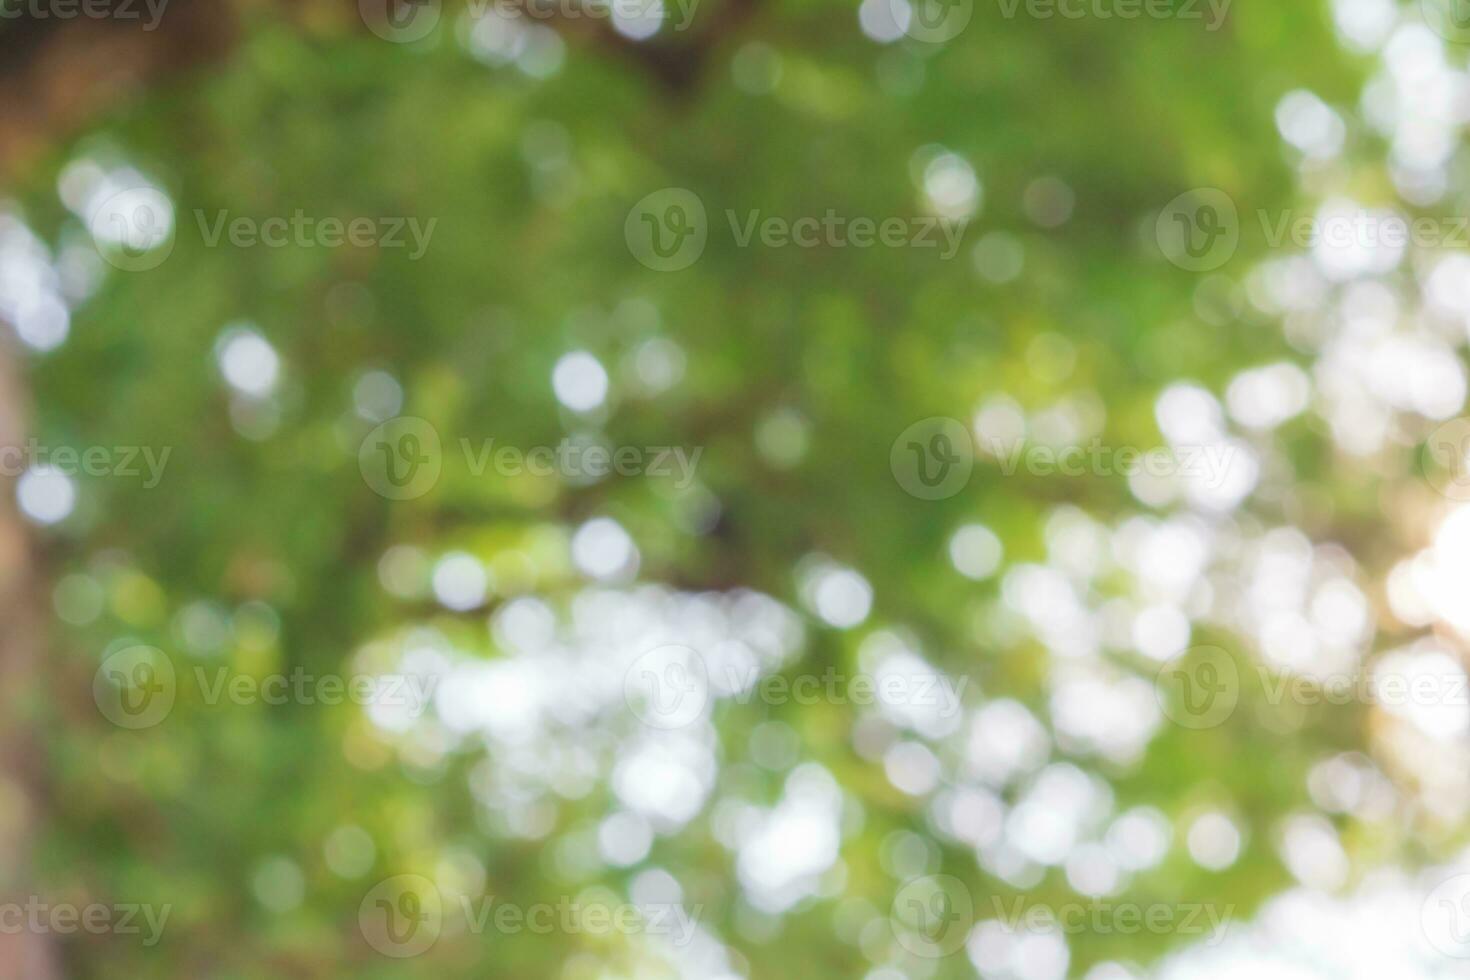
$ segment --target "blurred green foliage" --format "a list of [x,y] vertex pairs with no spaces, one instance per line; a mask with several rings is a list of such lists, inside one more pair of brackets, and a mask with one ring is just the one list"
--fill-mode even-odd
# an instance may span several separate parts
[[[635,975],[618,937],[444,936],[429,955],[399,963],[376,955],[357,932],[364,881],[432,868],[445,847],[464,847],[486,864],[491,892],[531,903],[588,885],[558,877],[555,842],[608,810],[607,789],[559,804],[546,841],[519,841],[484,822],[467,787],[476,752],[415,766],[352,705],[223,708],[184,695],[165,726],[135,734],[110,727],[88,697],[99,657],[125,640],[170,650],[183,670],[203,661],[180,643],[179,614],[202,600],[233,619],[223,657],[241,672],[340,671],[362,645],[427,624],[488,659],[500,656],[479,610],[462,615],[384,591],[377,563],[391,545],[470,550],[498,572],[501,592],[568,601],[586,582],[563,558],[525,564],[521,550],[563,554],[567,532],[592,515],[612,515],[639,543],[642,579],[694,590],[751,587],[798,608],[796,563],[819,552],[860,570],[874,586],[874,613],[862,629],[840,632],[811,621],[800,670],[854,669],[860,639],[880,624],[910,630],[937,666],[1046,715],[1046,652],[1032,639],[1009,640],[995,586],[955,576],[945,546],[955,526],[977,519],[998,531],[1009,561],[1043,560],[1042,521],[1062,504],[1110,518],[1137,508],[1122,477],[1006,477],[982,460],[966,492],[934,503],[907,496],[888,472],[890,445],[901,430],[925,416],[963,417],[1001,391],[1036,409],[1079,387],[1102,397],[1109,444],[1157,445],[1153,404],[1164,384],[1184,376],[1217,390],[1240,367],[1290,355],[1278,332],[1241,307],[1214,323],[1197,315],[1202,276],[1167,265],[1152,243],[1152,215],[1179,192],[1215,185],[1252,208],[1289,206],[1295,181],[1274,137],[1272,110],[1286,89],[1307,85],[1327,98],[1352,98],[1361,68],[1337,50],[1319,4],[1239,4],[1215,34],[1187,21],[1011,20],[983,1],[965,33],[945,45],[871,42],[848,3],[780,0],[711,45],[695,81],[678,92],[598,35],[570,32],[560,68],[544,79],[470,58],[448,22],[422,43],[387,44],[344,15],[293,25],[258,12],[227,57],[129,96],[22,176],[13,190],[31,227],[52,243],[85,240],[55,192],[59,172],[79,156],[127,161],[168,192],[178,212],[175,250],[156,270],[108,273],[57,352],[32,359],[37,437],[47,444],[172,446],[167,477],[153,490],[122,480],[88,482],[74,517],[45,536],[49,580],[84,571],[105,586],[105,611],[88,625],[57,625],[35,710],[52,772],[41,870],[57,892],[173,904],[165,940],[151,950],[117,937],[77,936],[63,944],[67,977],[489,977]],[[1287,741],[1244,709],[1218,730],[1162,729],[1136,767],[1085,763],[1112,783],[1119,807],[1148,803],[1171,815],[1220,797],[1258,828],[1302,802],[1306,767],[1361,738],[1350,716],[1308,725]],[[551,367],[570,349],[590,350],[611,370],[618,395],[601,426],[611,444],[704,446],[697,487],[680,494],[651,479],[614,477],[591,486],[473,475],[449,446],[462,437],[520,446],[553,444],[578,426],[552,395]],[[894,829],[926,830],[922,802],[898,791],[852,747],[850,706],[721,706],[721,785],[771,803],[782,779],[745,762],[748,733],[767,716],[787,722],[862,812],[861,830],[843,843],[848,892],[885,911],[896,885],[879,866],[879,843]],[[954,260],[921,249],[737,248],[723,211],[884,216],[922,213],[914,154],[933,144],[967,158],[983,185],[983,202]],[[743,941],[731,858],[711,839],[707,812],[653,849],[756,977],[862,976],[868,960],[834,932],[832,900],[803,902],[766,941]],[[446,439],[445,472],[432,494],[393,504],[369,491],[356,452],[371,424],[352,412],[352,386],[367,369],[389,370],[405,389],[404,413],[429,419]],[[208,215],[438,218],[429,250],[206,247],[194,210]],[[632,203],[670,185],[694,190],[711,214],[710,243],[692,268],[663,274],[636,263],[622,240]],[[1177,850],[1127,895],[1140,902],[1207,896],[1245,911],[1289,881],[1261,834],[1227,873],[1204,872]],[[277,414],[254,439],[238,432],[214,354],[223,327],[252,322],[282,356]],[[657,336],[678,344],[688,367],[678,386],[646,397],[619,385],[639,344]],[[1073,976],[1103,958],[1147,963],[1179,940],[1147,934],[1071,936]],[[378,846],[371,877],[344,881],[323,864],[322,841],[344,821],[366,827]],[[1022,191],[1036,175],[1055,175],[1076,191],[1076,212],[1062,229],[1037,228],[1022,211]],[[1376,505],[1334,479],[1302,421],[1301,477],[1344,519]],[[282,855],[302,869],[306,897],[290,912],[266,908],[251,891],[262,863]],[[1024,245],[1024,274],[1001,286],[976,275],[973,242],[1000,229]],[[757,447],[756,431],[773,417],[804,419],[808,449],[794,466],[777,465]],[[1075,347],[1075,369],[1050,378],[1034,370],[1035,338],[1061,334]],[[948,847],[942,865],[986,898],[1015,891]],[[737,86],[731,64],[739,52],[780,64],[769,93]],[[1030,894],[1062,901],[1069,886],[1053,871]],[[933,964],[939,977],[973,975],[963,954]],[[647,45],[673,51],[693,41],[666,33]],[[628,874],[609,870],[602,881],[621,892]]]

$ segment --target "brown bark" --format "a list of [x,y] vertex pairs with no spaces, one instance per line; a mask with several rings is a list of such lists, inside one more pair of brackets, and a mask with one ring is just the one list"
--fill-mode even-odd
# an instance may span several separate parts
[[0,101],[0,177],[16,173],[54,141],[82,128],[87,120],[107,106],[131,97],[166,72],[218,58],[228,49],[235,23],[232,3],[227,0],[169,0],[155,30],[144,30],[140,21],[111,18],[24,17],[0,22],[0,82],[6,94]]
[[[41,587],[28,531],[15,503],[13,479],[0,479],[0,902],[23,904],[39,892],[31,861],[37,832],[41,755],[36,735],[44,691],[41,664],[44,637]],[[0,932],[0,977],[51,980],[59,976],[52,936],[23,928],[17,933]],[[0,447],[19,446],[24,443],[26,404],[24,381],[12,341],[0,342]]]
[[[82,128],[89,118],[174,71],[224,58],[238,38],[241,14],[252,9],[272,8],[270,16],[290,20],[308,31],[366,31],[356,0],[169,0],[154,30],[143,30],[138,20],[33,18],[0,21],[0,83],[7,95],[0,102],[0,178],[14,174],[52,142]],[[636,41],[618,34],[604,18],[565,19],[558,26],[569,39],[628,61],[658,83],[665,93],[678,99],[696,91],[716,48],[757,13],[761,0],[722,0],[687,33]],[[456,0],[441,0],[445,6],[444,31],[452,12],[462,5]]]

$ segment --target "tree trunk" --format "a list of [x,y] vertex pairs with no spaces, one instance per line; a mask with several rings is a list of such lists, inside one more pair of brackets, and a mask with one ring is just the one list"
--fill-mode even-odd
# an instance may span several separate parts
[[[42,589],[26,527],[16,507],[13,478],[0,478],[0,902],[24,905],[40,892],[33,876],[32,858],[39,821],[38,788],[41,757],[36,733],[45,690],[40,671],[43,640]],[[22,980],[55,980],[59,976],[52,936],[23,927],[15,934],[0,930],[0,977]],[[25,385],[13,339],[0,336],[0,447],[21,446],[24,442],[26,411]]]

